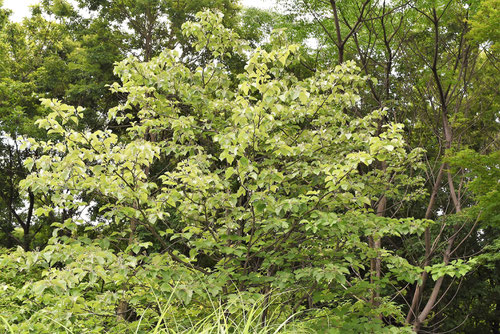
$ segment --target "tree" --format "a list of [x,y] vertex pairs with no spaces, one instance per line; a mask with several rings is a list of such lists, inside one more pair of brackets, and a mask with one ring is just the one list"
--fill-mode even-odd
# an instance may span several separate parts
[[[38,199],[30,192],[25,198],[19,194],[18,183],[27,173],[21,162],[31,154],[26,150],[21,150],[17,138],[23,135],[41,139],[48,137],[33,124],[35,120],[46,115],[47,110],[39,105],[40,97],[63,99],[69,103],[79,104],[85,108],[85,117],[80,126],[96,129],[102,127],[104,111],[116,105],[118,98],[110,93],[106,85],[116,80],[112,72],[113,62],[121,58],[119,49],[112,46],[102,47],[101,42],[111,37],[104,32],[96,33],[95,27],[79,30],[78,34],[69,28],[64,18],[71,14],[66,13],[62,20],[47,20],[40,7],[34,6],[31,18],[24,19],[22,23],[8,22],[7,17],[0,34],[2,65],[0,72],[0,128],[2,132],[0,185],[0,205],[5,208],[0,231],[4,236],[5,246],[21,245],[26,249],[45,246],[50,233],[50,223],[58,219],[64,220],[67,213],[41,220],[33,215],[35,201],[51,202],[48,193]],[[65,12],[52,8],[61,15]]]
[[[33,124],[34,120],[45,115],[45,110],[40,107],[38,99],[47,94],[56,97],[62,97],[64,88],[67,84],[67,76],[63,75],[65,66],[64,60],[65,56],[74,46],[59,25],[47,23],[41,16],[37,16],[21,24],[13,23],[7,21],[0,32],[0,43],[2,43],[2,64],[0,82],[0,114],[1,148],[0,203],[4,213],[0,224],[2,231],[6,236],[6,246],[17,244],[29,250],[33,244],[40,245],[43,241],[33,242],[38,233],[48,226],[34,216],[33,212],[36,199],[30,190],[25,198],[19,193],[18,182],[28,174],[21,163],[28,156],[28,152],[19,148],[18,136],[22,134],[37,137],[44,136]],[[15,227],[23,228],[21,233],[15,232]]]
[[[98,0],[78,0],[77,4],[80,9],[88,10],[96,16],[95,21],[104,23],[106,27],[114,33],[123,36],[125,51],[134,54],[146,62],[158,54],[166,47],[172,49],[179,47],[186,53],[189,43],[182,34],[180,28],[183,23],[194,16],[196,12],[207,7],[220,10],[225,13],[225,24],[234,24],[238,8],[232,0],[180,1],[164,0],[158,1],[146,0],[136,1],[122,0],[118,1]],[[45,6],[49,8],[60,8],[63,4],[65,8],[71,8],[64,12],[70,12],[74,10],[69,2],[61,0],[55,1],[44,0]]]
[[498,105],[498,37],[494,28],[498,1],[286,1],[288,10],[277,14],[250,9],[237,18],[231,1],[209,2],[228,15],[204,13],[178,29],[185,18],[192,18],[199,3],[159,1],[78,1],[81,10],[93,12],[89,18],[65,0],[44,0],[22,24],[8,23],[8,11],[0,11],[0,150],[0,233],[5,246],[21,245],[25,250],[3,249],[0,258],[0,315],[18,332],[55,332],[62,326],[73,331],[151,331],[174,325],[181,332],[200,319],[201,327],[188,330],[201,333],[211,311],[238,332],[237,324],[258,314],[259,322],[245,325],[253,332],[286,327],[285,323],[294,318],[291,333],[306,327],[320,332],[435,331],[498,332]]
[[[288,15],[293,19],[286,24],[299,32],[296,36],[316,39],[318,46],[305,67],[314,70],[338,61],[355,60],[366,74],[378,79],[377,84],[370,82],[370,90],[361,99],[367,103],[351,111],[363,114],[377,106],[389,108],[390,112],[380,125],[388,121],[398,121],[406,124],[406,138],[410,146],[425,148],[428,165],[425,177],[429,196],[407,205],[398,205],[383,197],[378,201],[381,214],[399,217],[412,216],[437,220],[441,224],[427,227],[423,240],[412,238],[406,243],[396,238],[386,238],[386,247],[405,252],[407,258],[413,257],[423,269],[430,264],[444,263],[470,257],[474,252],[463,252],[468,248],[464,238],[473,242],[478,226],[477,217],[464,217],[463,209],[474,204],[475,198],[463,190],[468,181],[465,169],[459,169],[455,175],[451,173],[446,159],[465,146],[482,153],[491,149],[498,140],[498,94],[489,89],[497,85],[498,70],[495,65],[495,29],[486,28],[495,21],[486,19],[494,16],[496,2],[426,1],[415,2],[373,1],[360,2],[282,1],[290,6]],[[444,288],[443,284],[454,284],[444,276],[429,288],[428,272],[424,270],[421,280],[414,289],[406,321],[412,322],[417,332],[423,324],[435,332],[432,316],[441,313],[438,304],[447,305],[443,293],[451,294],[451,285]],[[424,244],[422,253],[415,244]],[[379,271],[380,265],[374,262],[374,270]],[[381,246],[374,241],[373,245],[376,249]]]
[[[90,195],[105,199],[108,204],[99,208],[105,220],[90,229],[94,240],[85,237],[81,220],[74,217],[59,225],[50,246],[40,252],[14,252],[2,260],[4,270],[12,274],[17,256],[27,258],[22,267],[36,282],[20,289],[22,297],[29,300],[29,320],[17,322],[21,329],[48,311],[59,324],[78,329],[89,309],[99,309],[106,322],[92,319],[108,329],[116,325],[113,319],[117,301],[126,298],[128,307],[143,315],[141,328],[155,325],[161,311],[151,307],[157,298],[164,302],[173,294],[175,307],[192,302],[203,305],[217,296],[228,303],[240,293],[250,303],[274,290],[283,292],[301,286],[290,298],[275,305],[265,297],[266,306],[280,309],[287,314],[316,307],[336,320],[336,327],[357,331],[384,327],[377,314],[402,320],[399,308],[385,296],[377,297],[376,305],[370,301],[374,289],[390,288],[393,281],[413,282],[421,270],[385,248],[373,251],[368,238],[421,233],[429,222],[411,219],[393,219],[376,215],[376,200],[383,194],[389,198],[401,196],[402,188],[418,188],[418,179],[409,178],[404,174],[409,167],[419,168],[420,149],[408,150],[404,142],[402,124],[389,123],[383,132],[377,131],[378,121],[388,111],[376,110],[361,118],[344,112],[348,107],[360,103],[358,93],[367,80],[351,61],[337,67],[332,71],[319,71],[312,77],[300,81],[286,68],[299,62],[298,46],[288,44],[282,32],[272,33],[270,51],[259,48],[250,51],[235,33],[221,25],[222,15],[203,12],[196,15],[198,21],[184,24],[183,30],[199,53],[210,52],[215,58],[195,69],[185,66],[177,50],[166,50],[146,63],[130,57],[118,64],[115,70],[123,83],[111,86],[114,91],[126,94],[127,100],[109,112],[109,117],[122,124],[129,124],[126,138],[118,136],[109,129],[92,132],[79,129],[78,123],[83,111],[52,99],[44,99],[42,104],[52,110],[48,117],[36,123],[59,139],[41,142],[31,139],[25,144],[44,153],[39,158],[25,160],[26,167],[33,172],[22,183],[23,188],[38,193],[52,193],[53,204],[37,208],[37,215],[47,215],[65,208],[78,213],[89,204],[84,199]],[[246,70],[233,82],[223,59],[234,53],[244,54],[249,52]],[[387,267],[385,278],[374,277],[369,269],[372,258],[380,258]],[[464,263],[446,266],[447,271],[468,268]],[[386,170],[368,169],[371,164],[385,162]],[[12,290],[7,289],[2,298],[12,300]],[[42,267],[49,270],[44,277],[37,276]],[[56,323],[43,320],[49,331]],[[265,311],[261,321],[270,320]],[[9,308],[9,318],[17,312]],[[128,325],[120,321],[118,329]]]

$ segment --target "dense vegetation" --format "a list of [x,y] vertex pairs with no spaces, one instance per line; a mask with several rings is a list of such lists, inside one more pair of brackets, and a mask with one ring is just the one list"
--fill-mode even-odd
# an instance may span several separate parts
[[420,0],[414,1],[354,0],[279,0],[274,12],[243,8],[234,0],[177,1],[171,0],[43,0],[32,8],[31,16],[16,24],[0,2],[0,332],[18,333],[498,333],[500,329],[500,239],[499,46],[499,0]]

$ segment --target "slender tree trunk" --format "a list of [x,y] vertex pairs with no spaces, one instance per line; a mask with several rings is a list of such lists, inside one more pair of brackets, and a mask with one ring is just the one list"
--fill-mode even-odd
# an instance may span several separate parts
[[[425,271],[421,275],[421,284],[417,286],[413,295],[412,302],[411,306],[406,319],[406,323],[410,323],[414,317],[418,314],[418,306],[424,290],[426,281],[429,274]],[[443,163],[440,167],[433,186],[430,199],[428,204],[424,218],[427,219],[431,218],[436,198],[439,188],[441,185],[445,164]],[[424,234],[425,242],[425,257],[423,262],[422,267],[429,265],[432,251],[431,240],[430,228],[426,227]]]
[[[375,283],[375,281],[379,281],[381,277],[381,259],[379,255],[382,243],[380,238],[376,238],[370,237],[369,242],[370,246],[374,249],[377,254],[375,258],[371,260],[370,267],[371,265],[371,283]],[[377,216],[381,217],[385,216],[386,207],[387,203],[387,199],[385,195],[382,195],[377,205],[377,210],[376,212]],[[380,292],[378,288],[374,288],[372,292],[371,301],[372,305],[375,307],[379,306],[378,298],[380,297]],[[387,163],[382,161],[381,167],[381,171],[385,172],[387,167]],[[379,319],[383,318],[380,314]],[[373,279],[376,278],[376,280]]]
[[[127,282],[123,282],[122,288],[124,295],[120,301],[119,301],[116,309],[116,313],[119,320],[134,321],[136,317],[135,311],[131,308],[127,299],[124,292],[128,290],[128,286]],[[138,223],[136,219],[133,217],[130,221],[130,231],[128,243],[130,247],[135,241],[135,236]],[[137,210],[139,206],[138,204],[135,200],[132,206]],[[130,254],[133,255],[133,251],[130,251]]]
[[340,27],[340,23],[338,15],[338,11],[335,0],[330,0],[330,5],[331,5],[334,17],[334,21],[337,40],[336,39],[336,44],[338,51],[338,63],[340,64],[344,62],[344,43],[342,39]]

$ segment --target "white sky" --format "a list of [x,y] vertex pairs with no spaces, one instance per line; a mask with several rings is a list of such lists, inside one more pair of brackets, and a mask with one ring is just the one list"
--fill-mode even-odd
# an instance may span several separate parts
[[4,5],[3,7],[11,9],[13,12],[11,16],[11,20],[18,22],[22,20],[22,18],[29,15],[29,6],[33,4],[39,2],[36,0],[4,0]]
[[[35,4],[40,0],[4,0],[4,7],[13,10],[13,13],[11,17],[12,21],[20,22],[24,17],[29,15],[29,6]],[[240,0],[243,6],[248,7],[256,7],[264,9],[270,9],[275,4],[275,0]]]

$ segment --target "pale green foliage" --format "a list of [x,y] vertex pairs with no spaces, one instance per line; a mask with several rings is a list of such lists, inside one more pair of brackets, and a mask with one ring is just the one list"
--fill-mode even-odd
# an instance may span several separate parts
[[[35,192],[52,194],[53,206],[40,207],[36,213],[50,215],[53,210],[80,210],[89,205],[82,199],[94,196],[107,203],[101,207],[103,222],[87,228],[94,233],[105,233],[109,225],[128,227],[134,221],[138,226],[127,247],[119,251],[117,245],[131,232],[121,231],[92,242],[83,237],[79,226],[86,222],[75,217],[60,224],[51,245],[41,252],[12,254],[2,260],[1,271],[20,268],[15,259],[23,258],[23,270],[32,275],[18,292],[7,286],[0,295],[20,293],[38,309],[26,309],[26,321],[17,317],[13,322],[28,325],[34,321],[78,328],[80,319],[91,317],[97,331],[112,328],[114,306],[124,297],[141,317],[141,329],[153,328],[161,313],[151,305],[167,303],[186,319],[203,315],[206,311],[181,308],[183,304],[193,303],[202,305],[214,297],[230,302],[234,296],[242,296],[246,304],[227,311],[236,314],[272,290],[285,291],[301,287],[287,303],[281,301],[269,307],[282,309],[289,315],[300,309],[305,298],[331,305],[327,314],[335,319],[338,327],[357,331],[383,327],[374,316],[381,314],[401,320],[399,307],[386,297],[380,297],[378,307],[368,302],[373,288],[384,289],[392,280],[414,282],[421,270],[387,250],[370,248],[366,238],[421,233],[428,222],[411,219],[400,220],[375,216],[373,209],[382,194],[405,201],[411,198],[402,190],[419,186],[420,180],[406,176],[407,168],[419,168],[419,150],[408,151],[403,140],[401,124],[391,123],[380,129],[379,124],[387,110],[376,110],[363,117],[355,117],[349,108],[361,102],[358,93],[370,78],[362,76],[353,62],[347,62],[330,71],[319,71],[305,80],[298,79],[286,68],[299,60],[297,45],[288,45],[285,34],[277,30],[271,37],[271,49],[249,50],[236,34],[221,25],[222,15],[204,12],[197,15],[198,22],[184,24],[184,33],[194,40],[196,50],[213,54],[213,60],[197,67],[183,64],[181,55],[174,50],[166,50],[146,64],[129,57],[117,65],[115,71],[123,83],[111,85],[113,91],[126,94],[128,100],[109,112],[109,119],[128,126],[126,136],[121,138],[110,130],[94,132],[75,130],[83,111],[51,99],[41,102],[53,112],[37,123],[56,138],[46,142],[26,141],[30,148],[44,152],[39,159],[26,161],[26,167],[34,172],[21,185]],[[234,82],[222,60],[235,53],[248,58],[244,73],[239,74]],[[384,279],[370,278],[369,261],[378,256],[387,268]],[[104,314],[102,318],[92,316],[90,310]],[[174,247],[177,242],[185,246],[186,252]],[[385,171],[372,167],[387,163]],[[126,326],[122,321],[115,331]]]
[[500,1],[496,0],[484,0],[479,2],[478,10],[470,20],[472,28],[470,32],[471,37],[477,41],[489,44],[493,53],[498,52],[498,44],[500,40],[500,34],[497,27],[500,23]]

